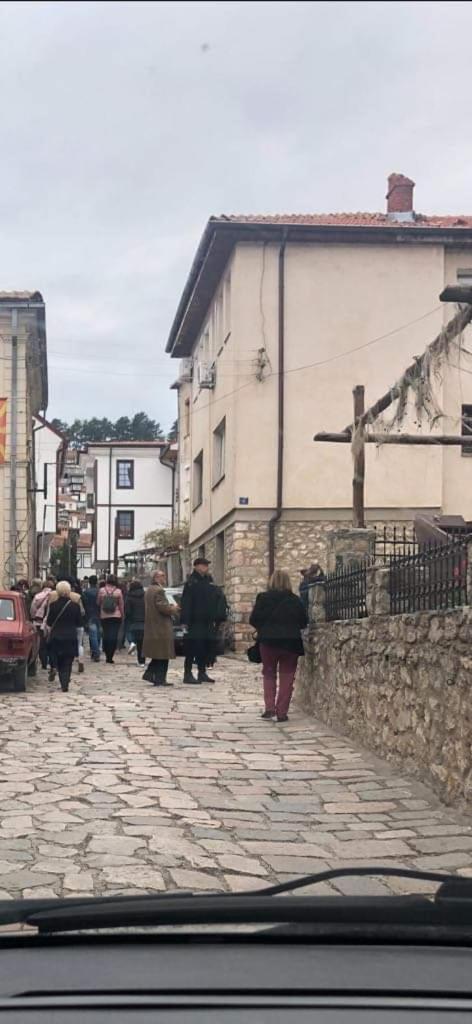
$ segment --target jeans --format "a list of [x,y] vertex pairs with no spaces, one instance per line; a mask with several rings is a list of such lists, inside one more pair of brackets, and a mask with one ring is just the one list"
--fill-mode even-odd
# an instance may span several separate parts
[[[260,648],[262,660],[264,689],[265,710],[276,713],[278,717],[287,715],[293,690],[295,674],[299,655],[289,650],[261,643]],[[279,672],[279,686],[277,692],[277,668]]]
[[90,649],[90,653],[93,658],[100,657],[100,624],[98,620],[90,620],[88,626],[88,630]]
[[103,636],[102,643],[107,663],[111,663],[117,647],[119,633],[122,621],[118,618],[101,619],[102,632]]
[[68,655],[67,656],[57,655],[56,662],[57,660],[57,666],[61,687],[61,689],[66,690],[68,689],[71,676],[72,665],[74,659]]

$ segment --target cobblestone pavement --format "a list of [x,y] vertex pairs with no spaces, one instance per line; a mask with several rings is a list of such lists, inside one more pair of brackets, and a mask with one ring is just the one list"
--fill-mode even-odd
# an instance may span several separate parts
[[[295,707],[287,724],[262,721],[259,670],[235,659],[226,659],[216,665],[217,684],[193,687],[180,685],[181,661],[169,673],[175,687],[157,690],[141,680],[141,672],[122,655],[115,667],[87,663],[85,676],[74,676],[70,694],[62,694],[41,672],[25,694],[0,696],[0,897],[158,891],[173,888],[233,890],[246,889],[330,866],[377,863],[459,870],[472,875],[472,829],[462,814],[443,808],[428,791],[305,716]],[[336,882],[338,892],[386,892],[386,882],[352,879]],[[414,886],[399,880],[389,883],[392,889],[411,892]],[[333,891],[326,883],[316,891]]]

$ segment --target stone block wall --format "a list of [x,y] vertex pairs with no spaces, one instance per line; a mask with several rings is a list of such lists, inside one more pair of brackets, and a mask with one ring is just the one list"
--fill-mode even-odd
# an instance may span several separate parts
[[380,756],[397,762],[416,773],[448,803],[464,799],[472,803],[472,607],[398,615],[374,615],[366,619],[312,624],[307,633],[305,658],[300,660],[298,698],[305,709],[325,723],[354,738]]
[[[268,572],[268,547],[269,527],[266,519],[258,521],[240,521],[227,526],[225,530],[225,578],[224,589],[232,611],[231,627],[235,648],[239,652],[243,651],[250,641],[253,631],[247,622],[257,593],[267,586]],[[336,537],[346,532],[346,550],[351,551],[353,533],[348,520],[322,520],[306,521],[282,519],[276,526],[275,533],[276,555],[275,561],[276,567],[287,570],[291,576],[293,588],[296,593],[301,579],[300,569],[318,560],[324,570],[334,567],[332,552],[337,544]],[[204,536],[205,555],[214,563],[216,542],[214,536]],[[367,553],[366,543],[371,544],[373,523],[368,531],[353,531],[368,536],[357,552],[359,559]],[[193,544],[191,548],[191,560],[198,555],[200,544]],[[379,522],[377,526],[380,530],[387,523]],[[393,521],[387,525],[405,525]]]

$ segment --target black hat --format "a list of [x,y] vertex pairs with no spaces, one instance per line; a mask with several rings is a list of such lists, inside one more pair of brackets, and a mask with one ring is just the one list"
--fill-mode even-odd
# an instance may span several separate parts
[[204,557],[197,557],[193,563],[194,568],[198,565],[205,565],[209,566],[211,563],[209,560]]

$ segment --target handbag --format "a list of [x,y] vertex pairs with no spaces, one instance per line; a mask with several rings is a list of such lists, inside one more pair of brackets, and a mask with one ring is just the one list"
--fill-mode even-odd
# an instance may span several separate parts
[[[246,649],[246,654],[249,661],[254,664],[262,664],[262,658],[260,650],[260,643],[257,632],[253,636],[255,643]],[[275,612],[281,608],[287,599],[284,599],[278,607],[274,611],[269,622],[273,619]]]
[[43,622],[42,629],[46,640],[49,641],[51,637],[53,631],[63,614],[68,606],[73,602],[69,599],[62,609],[54,622],[50,627],[47,622]]
[[255,635],[255,640],[254,644],[247,648],[246,654],[249,661],[254,664],[260,664],[262,660],[260,649],[260,643],[256,633]]

